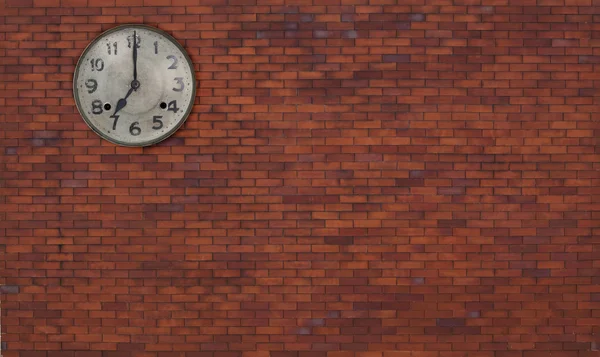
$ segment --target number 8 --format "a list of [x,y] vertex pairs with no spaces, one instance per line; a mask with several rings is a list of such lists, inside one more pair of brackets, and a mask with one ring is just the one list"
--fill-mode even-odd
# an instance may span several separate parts
[[92,103],[92,113],[98,115],[98,114],[102,114],[103,110],[102,109],[102,102],[99,100],[94,100]]

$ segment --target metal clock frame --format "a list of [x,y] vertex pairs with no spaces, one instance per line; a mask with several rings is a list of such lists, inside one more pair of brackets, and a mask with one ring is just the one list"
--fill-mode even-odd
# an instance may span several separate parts
[[[196,72],[193,63],[184,47],[171,35],[165,31],[158,28],[143,24],[123,24],[112,28],[103,32],[88,44],[80,56],[77,63],[73,78],[73,93],[76,103],[77,109],[87,125],[98,135],[111,143],[128,147],[144,147],[156,144],[170,137],[184,124],[192,110],[195,103],[196,93]],[[125,28],[139,28],[155,32],[171,42],[181,51],[192,72],[192,97],[189,105],[181,120],[169,131],[160,137],[156,139],[138,143],[132,143],[114,139],[105,134],[94,126],[82,109],[79,97],[79,90],[77,86],[76,80],[79,76],[79,72],[82,64],[82,60],[93,46],[105,37],[105,36]]]

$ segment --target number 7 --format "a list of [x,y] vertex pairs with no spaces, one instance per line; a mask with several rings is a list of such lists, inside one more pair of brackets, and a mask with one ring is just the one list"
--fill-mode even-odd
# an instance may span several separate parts
[[112,128],[114,130],[116,130],[116,126],[119,118],[119,115],[111,115],[110,118],[114,118],[114,120]]

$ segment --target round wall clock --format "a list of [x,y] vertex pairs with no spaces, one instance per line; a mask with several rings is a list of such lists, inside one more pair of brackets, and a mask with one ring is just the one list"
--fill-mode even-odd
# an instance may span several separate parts
[[74,76],[74,96],[78,110],[89,127],[102,137],[116,144],[128,146],[145,146],[157,143],[172,135],[184,122],[190,113],[194,102],[196,86],[193,64],[183,48],[177,41],[164,31],[144,25],[121,25],[105,32],[91,42],[79,59]]

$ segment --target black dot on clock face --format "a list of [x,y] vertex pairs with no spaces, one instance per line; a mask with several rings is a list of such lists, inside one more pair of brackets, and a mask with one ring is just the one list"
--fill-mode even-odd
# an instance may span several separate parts
[[160,108],[162,109],[166,109],[167,108],[167,104],[165,102],[161,102],[160,104]]
[[110,110],[111,108],[111,104],[109,103],[105,103],[104,105],[104,109],[106,110]]

